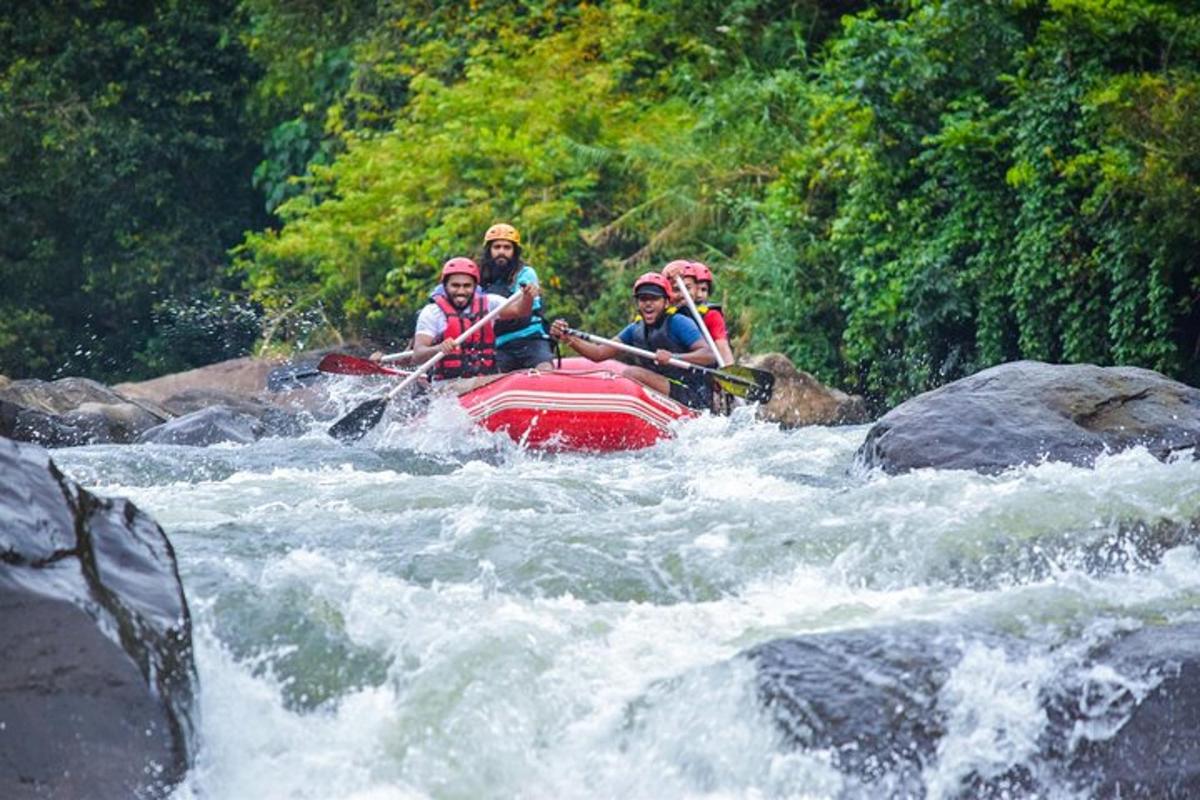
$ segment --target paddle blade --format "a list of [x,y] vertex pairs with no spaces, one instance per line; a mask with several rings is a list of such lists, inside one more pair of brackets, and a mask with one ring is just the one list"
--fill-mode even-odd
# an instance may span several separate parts
[[321,372],[349,375],[388,375],[405,374],[400,371],[384,367],[372,361],[344,354],[333,353],[325,355],[317,366]]
[[390,398],[384,397],[366,401],[331,426],[327,432],[340,441],[348,443],[359,439],[378,424],[382,418]]
[[712,373],[714,380],[729,394],[746,399],[748,402],[767,403],[771,399],[775,378],[771,372],[737,365],[730,365]]

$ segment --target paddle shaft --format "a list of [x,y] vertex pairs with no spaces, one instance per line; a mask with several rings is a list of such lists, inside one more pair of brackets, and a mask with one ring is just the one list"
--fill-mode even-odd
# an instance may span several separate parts
[[724,368],[726,365],[704,320],[700,314],[681,276],[675,276],[676,286],[686,301],[687,305],[696,321],[705,340],[714,355],[718,368]]
[[402,360],[411,357],[414,351],[411,349],[395,353],[383,355],[380,360],[385,363]]
[[[474,334],[497,317],[507,307],[523,297],[523,293],[517,292],[510,296],[499,306],[486,314],[454,340],[455,344],[460,346]],[[386,395],[387,400],[394,398],[397,394],[422,375],[431,369],[447,355],[444,350],[439,352],[420,366]]]
[[[652,360],[656,360],[656,353],[626,344],[618,340],[606,339],[568,327],[567,334],[591,343],[610,346],[618,350]],[[667,363],[673,366],[690,370],[696,370],[707,373],[716,373],[714,369],[694,364],[672,357]],[[733,380],[743,381],[734,375]]]

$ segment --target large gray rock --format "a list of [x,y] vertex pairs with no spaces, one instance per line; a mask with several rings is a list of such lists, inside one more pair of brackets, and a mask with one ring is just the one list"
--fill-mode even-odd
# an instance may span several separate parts
[[0,435],[20,441],[27,441],[51,447],[90,444],[129,443],[143,432],[169,418],[170,413],[151,403],[131,400],[94,381],[80,378],[65,378],[56,381],[26,380],[12,382],[0,389]]
[[[1191,798],[1200,796],[1200,623],[1143,629],[1093,650],[1084,668],[1100,664],[1112,670],[1105,679],[1097,679],[1094,670],[1081,670],[1077,678],[1067,681],[1050,703],[1050,716],[1060,736],[1048,755],[1069,764],[1076,784],[1090,796],[1132,798]],[[1103,724],[1091,727],[1101,735],[1080,736],[1080,723],[1098,719]]]
[[52,381],[29,379],[17,380],[0,389],[0,398],[17,405],[51,414],[62,414],[75,409],[84,403],[114,404],[126,402],[126,398],[101,383],[86,378],[70,377]]
[[746,653],[759,669],[760,698],[788,739],[798,748],[829,752],[833,765],[861,790],[877,796],[920,796],[921,768],[931,757],[944,728],[936,706],[938,693],[951,667],[960,659],[960,640],[951,635],[939,636],[923,629],[848,632],[771,641]]
[[[989,765],[986,776],[973,771],[960,776],[961,797],[1049,797],[1057,795],[1134,798],[1188,798],[1200,796],[1200,623],[1147,628],[1118,636],[1075,658],[1062,658],[1063,670],[1035,689],[1042,718],[1036,750],[1009,764]],[[927,771],[938,763],[940,743],[950,732],[947,721],[962,699],[945,687],[968,647],[978,643],[1019,660],[1028,649],[1027,643],[967,632],[913,624],[905,627],[810,635],[765,643],[745,653],[758,670],[760,699],[787,740],[797,748],[827,753],[833,766],[847,777],[847,797],[925,796]]]
[[[314,368],[326,350],[314,350],[298,356],[296,362],[288,362],[278,359],[251,357],[234,359],[179,373],[141,382],[117,384],[114,389],[131,398],[180,407],[195,398],[209,397],[207,404],[221,403],[246,413],[255,413],[239,407],[231,398],[267,403],[287,411],[297,412],[320,419],[334,419],[344,411],[329,397],[327,377],[323,377]],[[361,346],[338,347],[338,351],[368,354],[374,349],[365,344]],[[267,435],[290,435],[286,430]],[[197,409],[191,407],[177,413],[188,413]]]
[[190,618],[171,547],[160,527],[126,500],[98,498],[65,478],[41,448],[0,439],[0,644],[0,797],[160,797],[184,776],[189,763],[193,732],[191,719],[195,674],[192,655]]
[[869,420],[864,400],[858,395],[848,395],[841,391],[824,385],[808,373],[797,369],[787,357],[778,352],[746,357],[738,362],[742,365],[770,372],[776,377],[771,400],[759,409],[758,418],[771,422],[775,422],[785,429],[807,425],[858,424]]
[[1200,443],[1200,391],[1149,370],[1131,367],[1101,367],[1090,365],[1052,365],[1028,360],[996,366],[911,399],[886,414],[873,426],[858,453],[861,463],[895,474],[926,467],[997,472],[1014,466],[1048,460],[1090,466],[1099,455],[1141,445],[1161,458],[1177,451],[1194,451]]
[[160,403],[170,398],[192,390],[211,390],[251,397],[263,391],[266,386],[268,374],[280,364],[280,360],[252,357],[243,357],[229,360],[182,372],[163,376],[145,381],[117,384],[113,389],[130,398]]
[[196,446],[207,446],[219,443],[249,444],[256,441],[265,434],[266,429],[263,423],[253,415],[242,413],[223,405],[201,408],[146,431],[137,439],[138,443],[170,444]]
[[269,436],[299,436],[308,428],[301,415],[255,397],[242,396],[235,393],[212,389],[190,389],[168,398],[162,403],[165,408],[180,418],[177,428],[186,426],[188,416],[205,409],[216,408],[225,408],[237,415],[255,418],[259,424],[255,426],[256,437]]

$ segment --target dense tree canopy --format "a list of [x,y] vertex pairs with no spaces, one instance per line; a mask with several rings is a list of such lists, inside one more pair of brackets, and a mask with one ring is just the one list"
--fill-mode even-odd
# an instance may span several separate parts
[[236,288],[248,293],[263,341],[361,335],[403,341],[441,261],[477,251],[483,229],[498,219],[519,226],[553,309],[601,332],[613,331],[630,313],[626,287],[635,273],[676,257],[697,257],[711,264],[742,348],[781,350],[824,379],[885,403],[1013,357],[1137,364],[1200,383],[1200,10],[1184,0],[1029,0],[1000,4],[963,0],[839,3],[793,0],[448,3],[248,0],[198,5],[96,1],[0,18],[0,279],[0,371],[15,374],[146,372],[213,356],[214,338],[183,336],[190,327],[226,330],[225,350],[246,342],[246,317],[220,299]]
[[[185,365],[196,341],[171,346],[172,324],[216,312],[214,292],[226,284],[227,251],[246,229],[266,223],[247,177],[257,158],[259,134],[242,124],[253,67],[236,38],[232,0],[226,3],[72,2],[9,4],[0,24],[0,301],[0,371],[14,376],[68,374],[111,376],[151,372]],[[248,342],[235,317],[220,315],[219,334],[243,349]],[[193,355],[204,357],[222,350],[210,346]]]

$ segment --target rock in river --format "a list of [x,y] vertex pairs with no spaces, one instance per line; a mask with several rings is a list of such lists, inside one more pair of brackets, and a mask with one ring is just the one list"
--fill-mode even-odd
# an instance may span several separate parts
[[192,734],[191,713],[195,679],[190,618],[171,546],[159,525],[126,500],[98,498],[63,476],[42,448],[0,439],[0,666],[0,796],[9,800],[30,797],[160,797],[184,776],[189,763]]
[[896,474],[927,467],[998,472],[1010,467],[1047,460],[1090,466],[1101,455],[1142,445],[1162,459],[1176,451],[1194,451],[1200,443],[1200,390],[1142,368],[1083,365],[1057,365],[1021,360],[991,368],[908,400],[885,415],[872,427],[857,455],[863,464]]

